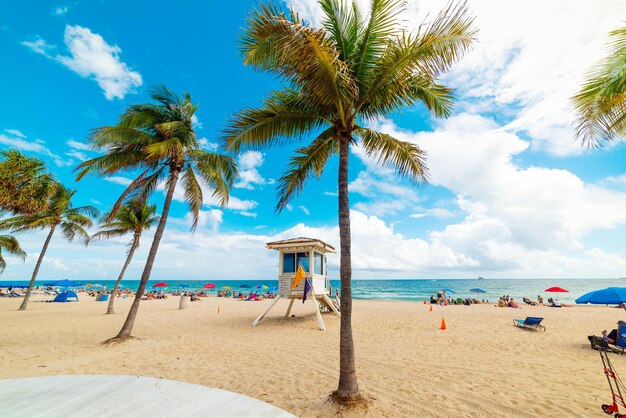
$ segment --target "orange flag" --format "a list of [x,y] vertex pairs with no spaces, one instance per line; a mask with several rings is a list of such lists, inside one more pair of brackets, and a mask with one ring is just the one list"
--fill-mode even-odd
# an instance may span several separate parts
[[294,277],[292,285],[292,290],[295,290],[299,283],[304,279],[306,275],[300,263],[298,263],[298,268]]

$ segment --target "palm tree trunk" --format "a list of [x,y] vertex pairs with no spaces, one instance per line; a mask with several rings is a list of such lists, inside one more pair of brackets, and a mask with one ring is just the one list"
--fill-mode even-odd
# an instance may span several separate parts
[[160,241],[164,232],[170,207],[180,172],[180,169],[172,169],[168,181],[168,189],[161,216],[146,262],[141,278],[140,284],[137,291],[136,295],[123,327],[114,339],[119,340],[130,338],[138,310],[140,302],[151,273],[158,249]]
[[34,270],[25,296],[23,301],[18,310],[21,311],[26,310],[26,309],[38,272],[52,237],[56,229],[56,225],[52,225],[49,233],[44,243],[44,245],[38,259]]
[[139,247],[139,242],[140,234],[135,233],[131,247],[124,265],[115,284],[109,299],[107,310],[106,314],[114,314],[114,299],[117,293],[120,284],[124,276],[125,272],[131,261],[133,257],[135,250]]
[[339,223],[340,241],[341,316],[340,329],[340,373],[338,387],[335,395],[340,400],[347,401],[359,397],[359,391],[355,367],[355,356],[351,322],[352,303],[351,290],[351,246],[350,215],[348,189],[348,174],[349,144],[351,139],[349,136],[340,138],[340,150],[338,182]]

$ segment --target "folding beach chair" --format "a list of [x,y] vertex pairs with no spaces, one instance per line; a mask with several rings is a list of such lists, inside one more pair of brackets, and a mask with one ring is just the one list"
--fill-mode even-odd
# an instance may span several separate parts
[[526,317],[526,319],[514,319],[513,322],[515,326],[525,329],[527,328],[532,329],[537,329],[545,332],[545,327],[541,323],[543,319],[542,317]]
[[613,345],[614,346],[613,351],[618,352],[618,351],[623,355],[626,348],[626,323],[620,323],[617,329],[617,334],[615,342]]

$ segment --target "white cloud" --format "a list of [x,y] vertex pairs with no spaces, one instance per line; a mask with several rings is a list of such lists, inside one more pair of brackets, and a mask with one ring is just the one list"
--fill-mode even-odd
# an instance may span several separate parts
[[338,193],[336,192],[324,191],[323,194],[327,196],[331,196],[336,197],[338,196]]
[[49,45],[44,39],[38,38],[33,41],[24,41],[20,43],[29,48],[35,52],[39,54],[43,55],[49,58],[53,58],[48,54],[56,47],[53,45]]
[[191,118],[192,125],[197,129],[202,129],[203,125],[199,120],[197,116],[194,113]]
[[124,186],[127,186],[131,184],[133,180],[129,178],[121,176],[112,176],[108,177],[103,178],[105,181]]
[[198,140],[198,142],[200,147],[205,150],[210,151],[215,151],[219,148],[219,144],[214,142],[209,141],[207,138],[203,137]]
[[466,216],[460,224],[450,225],[443,231],[433,233],[433,237],[447,244],[454,239],[460,251],[481,250],[490,251],[498,246],[488,243],[497,243],[503,247],[522,248],[526,251],[573,250],[582,248],[582,238],[592,231],[614,228],[626,223],[626,214],[622,209],[626,203],[626,194],[586,183],[569,171],[536,167],[522,168],[513,163],[512,158],[528,149],[529,144],[514,134],[504,131],[494,121],[474,115],[462,114],[443,123],[433,132],[414,133],[400,130],[390,121],[375,127],[400,139],[413,142],[427,151],[432,184],[446,187],[457,195],[457,204]]
[[75,150],[70,150],[69,152],[65,153],[65,155],[76,158],[77,159],[81,161],[85,161],[88,159],[87,155],[83,152]]
[[18,138],[26,139],[26,136],[20,131],[16,129],[7,129],[4,131],[15,137],[20,137]]
[[53,10],[53,14],[57,16],[61,16],[65,14],[69,11],[69,8],[66,6],[58,6]]
[[91,151],[91,147],[87,144],[82,142],[71,139],[70,139],[66,141],[66,144],[72,148],[83,151]]
[[83,77],[95,80],[103,91],[107,99],[112,100],[116,98],[121,99],[136,88],[142,85],[142,78],[140,74],[130,68],[120,60],[121,49],[117,46],[108,44],[101,35],[94,33],[88,28],[77,26],[67,25],[65,29],[64,42],[69,51],[70,55],[61,55],[51,56],[50,52],[53,47],[40,38],[30,42],[21,43],[38,53],[59,62],[76,73]]
[[266,183],[264,178],[258,173],[258,168],[263,164],[264,160],[263,155],[257,151],[247,151],[242,153],[238,159],[239,173],[239,177],[234,186],[236,188],[242,188],[250,190],[253,190],[255,185],[261,185]]
[[427,217],[433,217],[441,219],[445,219],[450,218],[455,216],[455,213],[448,209],[435,207],[436,208],[432,208],[426,209],[423,212],[411,214],[409,218],[413,218],[417,219]]
[[302,212],[307,215],[310,215],[310,212],[308,208],[302,205],[298,206],[299,210],[300,208]]
[[115,45],[109,45],[99,34],[93,33],[90,29],[79,26],[73,26],[67,25],[65,31],[64,40],[72,56],[57,56],[57,60],[81,76],[94,79],[103,90],[107,99],[111,100],[115,98],[121,99],[129,92],[142,85],[142,78],[139,73],[131,70],[120,58],[121,49]]
[[240,211],[239,214],[243,216],[248,217],[256,218],[258,216],[257,213],[246,211]]
[[[498,112],[509,120],[504,129],[514,133],[523,132],[530,137],[532,150],[545,151],[557,156],[580,154],[585,150],[573,139],[573,114],[569,99],[580,87],[586,73],[596,61],[606,53],[605,45],[608,40],[608,32],[622,26],[626,12],[626,3],[622,0],[606,0],[600,3],[586,0],[553,0],[549,2],[534,0],[519,2],[498,2],[491,0],[472,0],[467,3],[475,18],[475,25],[479,30],[474,50],[461,60],[446,77],[445,82],[456,89],[460,106],[473,113]],[[408,0],[406,10],[402,17],[407,28],[414,30],[422,22],[436,15],[446,5],[439,0]],[[322,13],[316,0],[288,0],[287,4],[291,6],[305,18],[319,24]],[[358,1],[367,10],[367,1]]]
[[33,140],[29,140],[23,133],[18,130],[12,129],[5,130],[6,134],[0,134],[0,143],[12,148],[15,148],[23,151],[32,152],[52,159],[55,164],[60,167],[72,165],[73,161],[64,158],[54,153],[47,148],[44,141],[40,139]]

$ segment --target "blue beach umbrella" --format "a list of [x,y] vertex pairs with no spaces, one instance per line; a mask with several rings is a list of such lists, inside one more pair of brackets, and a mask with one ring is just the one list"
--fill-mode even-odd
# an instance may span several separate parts
[[83,284],[69,280],[59,280],[61,281],[43,283],[45,286],[64,287],[76,287],[83,286]]
[[626,288],[620,287],[611,287],[607,288],[590,292],[578,298],[575,302],[578,304],[584,304],[588,303],[593,304],[615,304],[626,303]]
[[488,292],[483,289],[479,288],[474,288],[470,289],[471,292],[478,293],[486,293]]
[[450,293],[454,294],[455,292],[455,291],[449,288],[445,288],[441,290],[448,293]]

